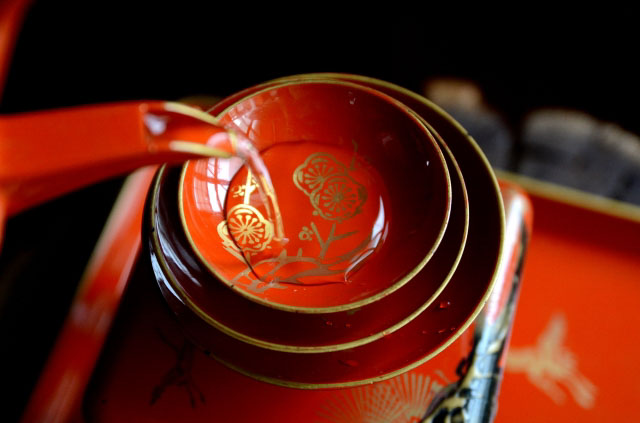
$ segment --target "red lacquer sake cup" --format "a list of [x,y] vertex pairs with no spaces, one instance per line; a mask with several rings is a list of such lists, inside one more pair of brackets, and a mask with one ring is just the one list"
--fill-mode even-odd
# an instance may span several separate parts
[[[190,161],[184,168],[179,189],[179,206],[184,230],[194,252],[216,278],[241,295],[257,303],[285,311],[316,314],[351,310],[379,300],[403,286],[431,259],[444,235],[451,207],[451,183],[447,165],[438,144],[419,118],[400,103],[379,92],[350,83],[332,81],[287,82],[256,92],[229,108],[220,115],[220,123],[234,126],[255,145],[270,172],[280,207],[279,213],[262,206],[256,179],[239,160]],[[284,243],[280,239],[269,213],[284,221]]]

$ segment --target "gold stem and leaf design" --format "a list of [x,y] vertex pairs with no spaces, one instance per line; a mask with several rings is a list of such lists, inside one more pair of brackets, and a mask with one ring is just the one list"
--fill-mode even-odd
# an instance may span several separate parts
[[[367,237],[351,251],[336,257],[326,258],[326,254],[332,243],[354,235],[357,231],[340,234],[335,234],[336,226],[334,222],[326,239],[322,238],[315,224],[311,222],[311,230],[321,248],[320,253],[315,257],[303,256],[301,247],[295,255],[289,255],[285,249],[276,257],[265,259],[252,264],[252,268],[245,269],[231,280],[232,285],[248,279],[247,287],[264,290],[280,284],[309,285],[301,279],[307,277],[315,277],[343,275],[355,258],[367,252],[366,248],[372,238]],[[262,280],[270,280],[266,287],[254,283],[252,270],[268,264],[275,264],[272,269],[260,276]],[[296,263],[312,263],[314,267],[286,276],[279,274],[285,266]],[[312,285],[320,285],[324,283],[316,283]]]

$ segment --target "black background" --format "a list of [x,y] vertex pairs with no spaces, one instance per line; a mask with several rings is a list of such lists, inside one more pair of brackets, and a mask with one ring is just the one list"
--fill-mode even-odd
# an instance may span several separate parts
[[[419,92],[427,79],[440,76],[454,76],[476,81],[486,94],[488,102],[503,114],[515,133],[528,110],[548,105],[582,109],[601,119],[615,122],[631,131],[640,132],[637,103],[640,92],[637,37],[625,20],[633,15],[627,10],[589,20],[573,12],[562,18],[549,11],[526,24],[529,13],[502,10],[490,21],[473,12],[463,10],[397,13],[384,7],[352,15],[316,4],[280,9],[272,4],[270,13],[257,12],[248,17],[249,4],[203,6],[188,3],[74,2],[36,1],[26,19],[16,47],[0,107],[0,114],[127,99],[176,99],[193,94],[224,95],[272,78],[304,72],[350,72],[384,79]],[[0,257],[0,362],[4,364],[3,385],[11,387],[9,397],[4,396],[1,421],[17,420],[61,325],[86,262],[121,181],[116,179],[75,193],[10,219]]]

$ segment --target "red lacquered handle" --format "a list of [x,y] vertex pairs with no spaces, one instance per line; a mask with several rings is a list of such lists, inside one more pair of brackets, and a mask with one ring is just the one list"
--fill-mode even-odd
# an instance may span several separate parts
[[212,116],[180,103],[157,102],[135,102],[81,107],[59,110],[19,114],[0,118],[0,188],[5,194],[7,215],[12,215],[26,208],[80,187],[151,164],[184,161],[190,158],[205,156],[229,156],[235,154],[235,140]]

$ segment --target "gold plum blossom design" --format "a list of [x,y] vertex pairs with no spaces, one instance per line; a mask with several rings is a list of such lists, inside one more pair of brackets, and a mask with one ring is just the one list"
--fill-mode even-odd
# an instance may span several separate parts
[[328,179],[321,188],[314,192],[311,198],[312,203],[317,212],[325,219],[343,221],[359,213],[363,202],[366,198],[366,192],[363,187],[348,176],[339,176]]
[[218,233],[223,239],[225,247],[229,248],[233,243],[230,238],[231,235],[238,247],[234,248],[237,252],[238,248],[245,253],[252,254],[260,252],[268,247],[273,238],[273,224],[262,216],[260,212],[249,204],[240,204],[235,206],[229,211],[227,220],[221,222],[218,226]]
[[297,168],[294,174],[294,181],[297,187],[309,196],[315,214],[327,220],[333,220],[341,222],[358,214],[367,198],[366,189],[349,175],[346,167],[337,161],[328,153],[317,153],[309,156],[304,163]]
[[316,190],[322,186],[326,180],[333,176],[346,173],[346,168],[331,155],[327,153],[317,153],[309,156],[294,172],[294,182],[296,186],[308,195],[310,195]]

